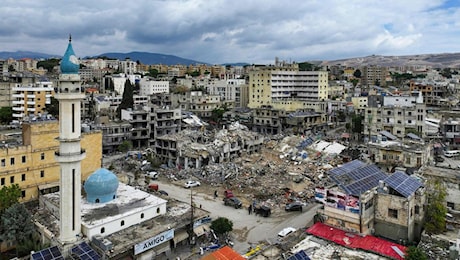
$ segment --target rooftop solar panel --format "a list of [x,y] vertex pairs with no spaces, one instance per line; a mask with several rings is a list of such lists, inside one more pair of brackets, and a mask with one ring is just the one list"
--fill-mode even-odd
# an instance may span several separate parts
[[52,246],[54,247],[47,248],[42,250],[38,252],[33,253],[31,257],[32,260],[64,260],[64,259],[60,251],[57,246]]
[[383,180],[387,178],[387,175],[380,170],[376,165],[367,165],[359,160],[355,160],[342,166],[329,171],[331,173],[329,176],[333,181],[337,183],[339,187],[343,189],[347,194],[355,195],[359,195],[368,190],[378,186],[380,180]]
[[74,256],[81,260],[98,260],[101,258],[100,257],[86,242],[82,242],[82,243],[72,248],[71,251]]
[[410,176],[403,172],[398,171],[387,177],[384,181],[386,184],[406,198],[413,194],[416,190],[422,186],[422,184],[419,180],[415,178]]
[[288,260],[310,260],[310,259],[307,254],[306,254],[304,250],[302,250],[296,253],[292,256],[289,257]]

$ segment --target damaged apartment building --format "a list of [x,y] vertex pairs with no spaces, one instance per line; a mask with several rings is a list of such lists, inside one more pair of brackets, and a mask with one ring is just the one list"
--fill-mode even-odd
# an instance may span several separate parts
[[322,185],[318,185],[315,190],[315,197],[316,201],[323,203],[324,207],[318,211],[320,220],[329,225],[360,234],[380,236],[403,244],[420,240],[423,225],[424,205],[426,200],[424,184],[421,179],[399,171],[391,174],[384,173],[374,164],[367,164],[359,160],[354,160],[327,172],[328,177]]
[[205,131],[204,129],[199,131],[190,130],[186,130],[173,134],[158,136],[156,139],[155,149],[157,155],[162,161],[167,162],[169,167],[176,167],[180,169],[197,168],[213,163],[217,163],[227,161],[235,157],[239,157],[243,154],[252,154],[261,150],[263,143],[263,137],[257,133],[252,132],[245,126],[235,122],[226,129],[222,129],[216,132]]

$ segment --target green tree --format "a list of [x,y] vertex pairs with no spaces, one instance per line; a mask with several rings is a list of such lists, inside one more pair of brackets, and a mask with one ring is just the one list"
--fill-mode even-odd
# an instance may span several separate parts
[[0,190],[0,217],[4,211],[10,207],[18,202],[22,195],[21,189],[20,188],[18,184],[13,184],[9,186],[3,186]]
[[118,151],[122,152],[126,152],[129,151],[132,147],[132,145],[130,141],[126,140],[122,142],[118,147]]
[[361,78],[362,74],[360,70],[358,69],[354,71],[353,76],[356,78]]
[[224,104],[219,107],[212,110],[211,119],[218,124],[220,124],[221,121],[225,112],[226,112],[230,109],[228,109],[226,104]]
[[42,61],[40,61],[37,63],[37,67],[39,68],[42,67],[48,71],[48,72],[52,72],[54,68],[55,67],[59,65],[60,61],[60,59],[53,58]]
[[159,73],[157,69],[149,69],[149,71],[147,75],[152,77],[156,78],[158,74]]
[[216,234],[221,235],[227,234],[227,233],[232,231],[233,229],[233,222],[228,219],[223,217],[220,217],[215,220],[211,222],[211,224],[210,228],[213,229]]
[[9,124],[13,119],[13,112],[12,107],[4,107],[0,108],[0,123],[5,124]]
[[364,128],[363,125],[363,120],[362,116],[358,114],[354,114],[352,117],[352,129],[351,129],[353,133],[357,133],[358,134],[362,133]]
[[59,115],[59,102],[56,98],[52,97],[51,96],[50,103],[51,104],[46,104],[45,107],[45,111],[49,112],[47,113],[55,117],[58,117]]
[[194,71],[189,74],[193,77],[196,77],[200,76],[200,72],[198,71]]
[[32,239],[32,235],[34,231],[34,227],[31,219],[31,215],[24,205],[19,203],[17,203],[6,209],[1,218],[1,233],[0,238],[5,241],[10,241],[16,243],[16,253],[18,256],[18,251],[19,245],[22,245],[28,241]]
[[423,250],[415,246],[410,246],[406,249],[404,259],[407,260],[426,260],[428,259],[427,256]]
[[133,96],[134,88],[134,87],[128,78],[126,81],[124,85],[124,90],[121,102],[117,109],[117,112],[118,118],[121,118],[121,110],[124,109],[133,108],[134,102]]
[[447,193],[446,188],[439,180],[432,180],[428,182],[426,195],[427,195],[426,221],[424,226],[427,233],[430,234],[437,234],[442,233],[445,229],[446,224],[445,217],[447,212],[446,201],[445,201]]

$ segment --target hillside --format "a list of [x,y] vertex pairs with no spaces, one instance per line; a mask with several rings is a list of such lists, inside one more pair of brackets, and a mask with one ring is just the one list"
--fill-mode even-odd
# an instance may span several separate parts
[[326,61],[321,62],[321,65],[326,66],[336,65],[340,64],[346,66],[355,67],[373,65],[393,67],[398,66],[408,66],[413,65],[426,66],[434,68],[445,68],[443,67],[460,68],[460,53],[444,53],[442,54],[425,54],[415,55],[393,56],[371,55],[372,56],[353,58],[336,60]]
[[92,57],[100,57],[104,56],[110,58],[118,59],[120,60],[124,60],[128,58],[133,61],[139,61],[143,64],[147,64],[149,65],[154,64],[175,65],[180,64],[184,65],[199,64],[206,64],[208,63],[187,59],[172,55],[161,54],[157,53],[141,52],[130,52],[128,53],[105,53]]

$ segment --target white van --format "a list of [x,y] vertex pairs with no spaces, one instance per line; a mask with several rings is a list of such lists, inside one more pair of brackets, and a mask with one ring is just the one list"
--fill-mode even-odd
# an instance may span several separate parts
[[460,150],[452,150],[450,151],[445,151],[444,154],[445,157],[453,157],[460,156]]

